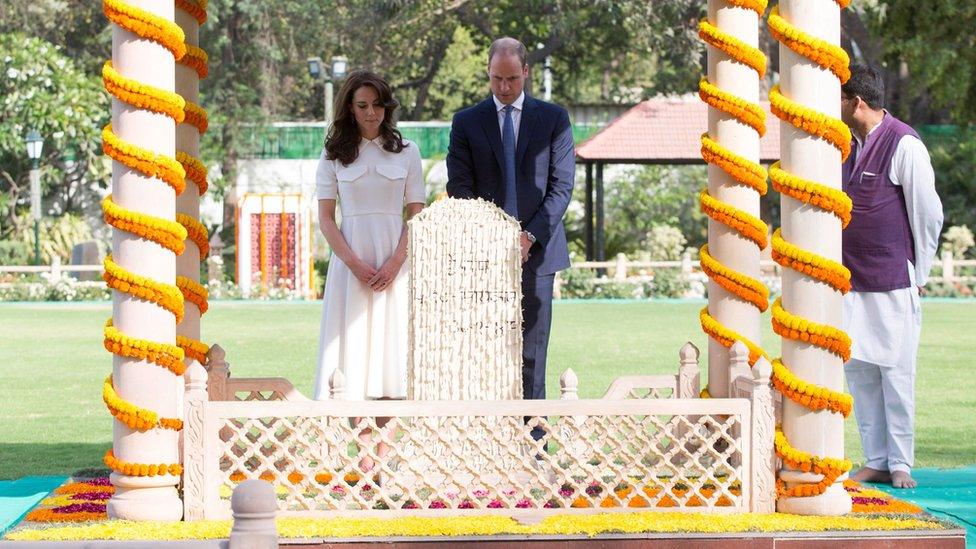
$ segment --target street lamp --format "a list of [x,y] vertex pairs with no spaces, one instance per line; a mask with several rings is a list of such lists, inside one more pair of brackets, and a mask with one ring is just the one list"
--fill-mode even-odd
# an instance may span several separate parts
[[39,225],[42,214],[41,207],[41,195],[39,161],[42,153],[43,145],[43,139],[37,131],[32,129],[28,133],[25,138],[28,156],[32,162],[32,166],[29,175],[31,191],[31,213],[34,224],[34,242],[35,246],[34,265],[40,265],[40,256]]
[[327,126],[331,124],[334,118],[333,107],[333,83],[345,77],[348,69],[348,59],[344,56],[332,56],[330,67],[325,67],[321,58],[316,56],[307,58],[308,72],[313,80],[323,80],[324,106],[325,119]]

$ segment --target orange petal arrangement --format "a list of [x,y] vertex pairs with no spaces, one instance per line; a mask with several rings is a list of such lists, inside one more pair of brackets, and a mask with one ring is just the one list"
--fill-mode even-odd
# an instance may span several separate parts
[[[761,196],[767,192],[767,173],[764,167],[729,150],[706,132],[701,138],[701,154],[705,161],[720,168],[737,184],[753,189]],[[717,284],[732,295],[764,312],[768,307],[769,292],[761,281],[729,268],[711,255],[706,244],[700,251],[701,269]],[[706,188],[698,195],[701,209],[709,218],[730,228],[762,250],[767,246],[768,226],[759,218],[711,196]],[[755,130],[760,137],[765,133],[766,112],[760,105],[743,99],[719,88],[705,77],[699,83],[699,95],[706,104],[732,117]],[[699,36],[708,45],[728,55],[732,60],[754,70],[760,79],[766,74],[766,59],[761,50],[744,42],[706,20],[699,23]],[[749,364],[766,355],[757,344],[732,330],[715,319],[705,307],[700,313],[701,326],[704,332],[728,348],[737,340],[743,341],[750,350]],[[730,0],[729,4],[738,9],[751,10],[761,18],[767,7],[766,0]]]
[[[148,179],[157,179],[168,185],[178,196],[186,189],[188,179],[202,195],[207,189],[207,172],[200,160],[184,151],[178,151],[175,157],[162,155],[125,141],[115,134],[110,123],[103,130],[103,150],[109,157]],[[102,201],[104,220],[112,227],[153,243],[178,255],[184,252],[187,240],[194,243],[202,260],[209,251],[207,229],[191,216],[177,215],[175,221],[128,209],[116,204],[111,195]],[[207,74],[207,56],[199,47],[186,45],[184,33],[178,25],[122,0],[103,0],[103,10],[107,18],[121,28],[164,47],[180,62],[202,78]],[[155,304],[174,315],[176,324],[183,320],[185,301],[194,304],[202,315],[207,309],[207,289],[187,277],[177,277],[175,285],[151,279],[123,268],[109,255],[105,260],[104,280],[112,289]],[[177,124],[186,123],[202,134],[207,128],[207,113],[203,108],[170,91],[150,86],[118,73],[110,60],[105,62],[102,72],[105,89],[117,100],[133,107],[165,115]],[[114,326],[113,320],[109,318],[104,331],[104,346],[111,353],[157,365],[177,376],[183,376],[186,356],[204,363],[208,347],[202,342],[184,337],[177,338],[177,345],[129,336]],[[103,383],[103,400],[112,416],[133,430],[182,429],[182,419],[160,417],[155,411],[143,408],[125,400],[116,392],[111,374]],[[111,449],[104,456],[104,464],[117,473],[136,476],[181,475],[181,464],[143,464],[126,462],[116,457]],[[206,0],[179,0],[176,5],[201,23],[206,20]]]
[[[818,483],[799,483],[789,486],[781,480],[777,479],[777,492],[780,497],[804,497],[820,495],[851,467],[850,460],[812,455],[792,447],[782,430],[777,428],[774,446],[777,455],[790,469],[822,475]],[[842,121],[787,99],[776,86],[770,92],[771,111],[780,119],[831,144],[845,160],[850,152],[851,132]],[[772,35],[790,49],[832,73],[843,83],[850,77],[849,58],[843,50],[801,31],[780,15],[778,8],[774,8],[769,15],[769,27]],[[804,319],[787,311],[779,298],[773,303],[772,322],[774,331],[783,338],[806,343],[822,348],[846,361],[850,356],[851,338],[838,328]],[[850,272],[838,262],[809,252],[787,241],[778,229],[773,236],[773,259],[783,267],[792,269],[826,285],[842,294],[850,290]],[[769,170],[774,189],[791,198],[833,214],[845,228],[851,217],[851,201],[842,191],[817,182],[805,180],[787,172],[777,163]],[[850,395],[806,382],[793,374],[780,358],[773,361],[772,383],[783,395],[800,405],[813,410],[849,415],[853,404]],[[849,4],[849,0],[834,0],[842,10]]]

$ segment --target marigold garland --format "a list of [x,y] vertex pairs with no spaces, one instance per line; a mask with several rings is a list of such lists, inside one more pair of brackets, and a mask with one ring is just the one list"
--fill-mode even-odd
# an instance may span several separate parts
[[199,4],[193,0],[175,0],[175,6],[180,9],[181,9],[190,15],[197,21],[198,25],[202,25],[206,22],[207,14],[205,6]]
[[176,159],[182,165],[186,174],[186,179],[196,184],[200,196],[204,195],[208,188],[208,183],[207,179],[208,171],[201,161],[185,152],[177,150]]
[[177,254],[182,254],[184,247],[184,242],[187,237],[187,232],[182,224],[162,218],[141,213],[137,211],[125,209],[114,202],[111,194],[102,200],[103,218],[106,223],[115,228],[157,243],[163,247]]
[[120,27],[148,40],[156,42],[173,54],[174,58],[178,60],[183,57],[186,51],[184,42],[185,36],[181,28],[176,24],[140,8],[128,4],[121,0],[103,0],[103,11],[107,18]]
[[850,414],[853,404],[853,397],[848,394],[832,390],[805,382],[793,374],[778,358],[772,361],[772,385],[785,396],[797,403],[814,411],[829,410],[842,414],[845,418]]
[[110,353],[138,360],[144,360],[158,365],[171,371],[174,375],[181,376],[185,372],[184,357],[184,350],[177,346],[173,345],[135,338],[124,334],[113,326],[113,322],[110,318],[106,323],[104,329],[104,346]]
[[850,153],[851,134],[848,126],[839,119],[834,118],[786,98],[780,91],[778,84],[770,90],[769,97],[771,110],[776,116],[811,135],[819,137],[827,141],[841,152],[842,160],[846,160]]
[[726,347],[730,347],[737,341],[741,341],[746,345],[749,350],[749,362],[752,366],[761,356],[769,360],[769,356],[760,347],[750,340],[742,335],[725,327],[709,314],[707,306],[701,310],[699,315],[701,327],[705,333]]
[[701,135],[701,155],[706,163],[715,164],[732,177],[735,181],[754,189],[761,195],[765,195],[767,191],[767,170],[760,164],[751,161],[724,148],[711,138],[706,132]]
[[124,102],[139,108],[166,115],[173,119],[177,123],[181,123],[184,119],[184,110],[187,104],[180,95],[170,91],[144,84],[136,80],[123,76],[114,69],[112,61],[108,60],[103,64],[102,73],[104,86],[109,93]]
[[208,118],[207,111],[197,104],[187,101],[186,100],[184,111],[185,115],[184,122],[195,127],[200,134],[206,133],[208,126]]
[[747,239],[756,244],[761,249],[765,249],[767,241],[768,226],[760,219],[721,201],[709,195],[707,189],[703,189],[698,196],[702,212],[714,220],[731,228]]
[[721,30],[704,19],[699,24],[698,35],[703,41],[726,54],[731,58],[753,69],[760,78],[764,77],[766,70],[766,58],[761,50],[748,44],[732,35]]
[[782,497],[806,497],[820,495],[842,475],[851,469],[852,465],[851,460],[816,456],[791,447],[781,429],[778,425],[775,436],[774,445],[777,454],[783,461],[786,466],[795,470],[822,475],[823,479],[815,484],[799,484],[789,487],[781,480],[777,479],[777,493]]
[[103,461],[107,467],[121,474],[129,476],[158,476],[167,475],[180,476],[183,470],[182,465],[177,463],[167,464],[163,463],[159,464],[144,464],[128,462],[123,461],[115,457],[112,449],[108,449],[103,457]]
[[206,227],[196,219],[186,214],[176,213],[176,221],[186,230],[187,238],[195,244],[199,251],[200,261],[205,260],[209,253],[209,236]]
[[208,361],[207,357],[210,347],[204,342],[181,335],[177,335],[177,344],[184,353],[186,357],[195,360],[202,365],[207,365]]
[[699,95],[704,102],[713,107],[726,113],[752,128],[761,136],[765,134],[765,125],[766,111],[759,105],[749,102],[722,90],[709,82],[706,78],[701,78],[699,86]]
[[816,206],[833,214],[839,218],[844,229],[849,223],[851,218],[852,204],[850,197],[841,190],[829,187],[809,180],[803,179],[787,172],[780,167],[780,162],[778,161],[769,168],[769,176],[774,189],[799,201]]
[[761,311],[765,311],[769,305],[769,292],[765,285],[757,280],[737,272],[723,265],[711,256],[708,251],[708,245],[704,244],[700,249],[700,263],[702,270],[725,290],[752,304]]
[[117,265],[110,254],[104,259],[104,269],[103,278],[110,288],[123,292],[156,304],[174,314],[178,323],[182,320],[184,312],[183,307],[183,296],[178,287],[156,281],[128,271]]
[[202,48],[190,44],[186,44],[186,54],[177,62],[195,71],[201,80],[207,78],[209,72],[208,63],[208,55]]
[[187,277],[181,276],[177,276],[177,286],[183,295],[185,300],[190,302],[197,306],[200,315],[206,314],[208,307],[208,289],[201,284]]
[[159,178],[173,188],[177,195],[181,194],[185,187],[185,172],[182,166],[176,159],[165,155],[159,155],[150,150],[124,142],[114,133],[110,122],[102,130],[103,152],[108,156],[126,166],[151,178]]
[[771,35],[777,40],[801,56],[810,60],[837,76],[841,83],[845,83],[850,77],[849,64],[850,60],[848,54],[842,48],[803,32],[797,27],[787,22],[779,13],[779,5],[773,7],[768,17],[768,25]]
[[109,375],[104,382],[102,394],[103,401],[113,417],[133,430],[145,431],[159,427],[177,431],[183,429],[183,422],[177,418],[160,418],[156,412],[135,405],[121,398],[114,389],[112,375]]
[[767,0],[726,0],[726,3],[733,6],[754,11],[760,16],[764,13],[768,4]]
[[795,270],[827,284],[842,293],[847,293],[851,287],[850,279],[851,275],[850,271],[840,263],[806,251],[786,241],[781,235],[781,228],[777,228],[773,235],[772,244],[772,259],[782,266]]
[[851,340],[849,336],[840,329],[824,324],[814,322],[792,314],[787,311],[782,307],[781,298],[777,298],[774,302],[772,308],[772,325],[774,332],[787,339],[809,343],[824,349],[836,355],[846,362],[850,357]]

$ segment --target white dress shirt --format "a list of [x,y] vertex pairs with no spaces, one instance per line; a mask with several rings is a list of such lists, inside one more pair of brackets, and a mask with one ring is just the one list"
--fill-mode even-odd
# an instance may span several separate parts
[[[513,108],[512,113],[513,126],[516,142],[518,140],[521,116],[525,95],[524,90],[512,104]],[[495,104],[498,118],[500,135],[503,137],[505,114],[503,109],[506,105],[499,101],[493,94],[492,98]]]

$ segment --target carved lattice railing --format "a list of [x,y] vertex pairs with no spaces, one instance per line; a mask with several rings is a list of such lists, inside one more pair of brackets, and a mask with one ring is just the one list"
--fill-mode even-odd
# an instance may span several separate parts
[[[333,401],[309,401],[283,379],[223,379],[225,395],[235,395],[237,400],[210,401],[206,374],[200,369],[188,374],[187,410],[184,431],[184,501],[187,520],[229,517],[230,491],[245,478],[261,478],[275,485],[282,515],[367,516],[503,514],[526,519],[546,514],[654,510],[701,512],[772,512],[774,500],[773,413],[767,362],[747,369],[748,350],[739,344],[732,349],[730,394],[741,398],[717,399],[684,398],[698,391],[697,350],[689,345],[682,349],[679,373],[674,376],[629,376],[616,380],[602,400],[576,400],[577,379],[570,370],[561,379],[562,401],[342,401],[342,376],[334,376]],[[219,359],[210,373],[220,376],[227,366]],[[537,425],[546,432],[538,442],[530,434]],[[363,475],[364,461],[377,465]],[[378,456],[381,441],[390,449]]]

